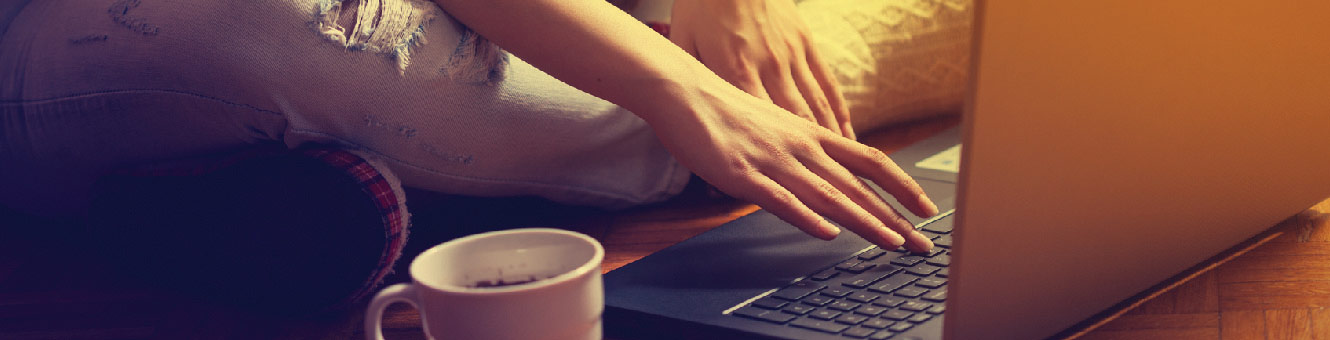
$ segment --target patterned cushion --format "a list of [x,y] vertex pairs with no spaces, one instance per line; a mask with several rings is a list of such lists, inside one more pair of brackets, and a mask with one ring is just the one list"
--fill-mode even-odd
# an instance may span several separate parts
[[854,126],[874,127],[944,113],[959,113],[968,81],[973,15],[973,0],[805,0],[798,4],[800,12],[812,33],[816,47],[827,64],[832,66],[850,109]]

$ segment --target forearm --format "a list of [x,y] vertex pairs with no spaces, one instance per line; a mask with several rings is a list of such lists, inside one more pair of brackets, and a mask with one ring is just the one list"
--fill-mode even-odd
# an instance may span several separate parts
[[855,172],[872,179],[920,216],[935,214],[936,209],[913,181],[880,152],[789,113],[775,104],[749,94],[725,81],[688,53],[603,0],[434,0],[457,20],[531,64],[575,87],[625,108],[647,121],[661,144],[689,170],[733,196],[753,202],[810,234],[824,239],[834,237],[840,230],[818,214],[825,214],[874,243],[890,250],[909,240],[912,251],[926,251],[932,243],[855,176]]
[[624,107],[650,122],[663,112],[667,112],[703,79],[715,76],[691,56],[666,39],[606,2],[599,0],[500,0],[480,1],[458,0],[433,0],[452,16],[516,56],[567,83],[586,92]]

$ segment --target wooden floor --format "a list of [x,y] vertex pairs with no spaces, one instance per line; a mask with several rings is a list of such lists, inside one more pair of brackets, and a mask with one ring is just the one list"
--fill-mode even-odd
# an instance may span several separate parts
[[[106,268],[57,232],[42,232],[46,222],[19,220],[0,227],[0,339],[363,339],[360,307],[319,317],[275,317],[213,303],[202,297],[170,292],[138,278]],[[1084,335],[1086,339],[1330,339],[1330,267],[1330,199],[1274,228],[1275,238],[1166,292],[1157,295]],[[757,209],[749,204],[708,197],[702,188],[692,187],[681,197],[661,205],[611,213],[582,209],[572,209],[529,199],[472,199],[410,192],[415,224],[407,252],[416,252],[450,238],[487,229],[532,226],[552,226],[582,231],[602,241],[606,248],[605,272]],[[955,118],[944,118],[909,125],[863,137],[864,142],[891,152],[956,124]],[[406,305],[391,306],[385,320],[387,339],[423,339],[417,313]],[[390,280],[397,283],[405,280],[401,268]]]
[[1330,296],[1330,200],[1325,200],[1311,209],[1280,224],[1272,240],[1226,262],[1170,291],[1153,298],[1087,335],[1086,339],[1330,339]]

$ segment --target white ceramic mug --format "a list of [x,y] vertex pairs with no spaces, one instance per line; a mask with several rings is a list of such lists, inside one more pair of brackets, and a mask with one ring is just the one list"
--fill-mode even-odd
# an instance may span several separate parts
[[[605,252],[597,241],[581,233],[556,229],[531,228],[482,233],[453,240],[433,247],[420,254],[411,264],[409,269],[413,282],[393,285],[381,290],[371,301],[366,312],[365,331],[367,340],[381,340],[382,311],[392,302],[412,303],[420,313],[426,337],[440,340],[540,340],[596,340],[602,337],[601,315],[605,306],[600,266]],[[494,287],[477,287],[481,285],[506,284]]]

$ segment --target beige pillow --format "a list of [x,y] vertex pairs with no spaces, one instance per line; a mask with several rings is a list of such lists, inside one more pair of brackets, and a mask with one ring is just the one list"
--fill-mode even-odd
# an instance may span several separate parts
[[805,0],[798,4],[800,12],[810,28],[820,55],[834,70],[852,114],[852,123],[861,131],[899,122],[940,114],[955,114],[960,112],[968,79],[973,4],[971,0]]

